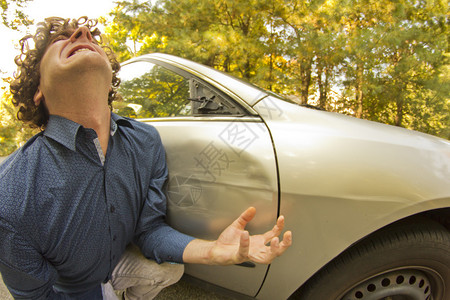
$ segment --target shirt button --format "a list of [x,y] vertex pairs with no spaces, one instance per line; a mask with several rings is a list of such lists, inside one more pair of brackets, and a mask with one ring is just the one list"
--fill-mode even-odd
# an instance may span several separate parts
[[116,237],[117,238],[115,234],[113,237],[113,241],[116,241]]
[[115,212],[115,208],[112,204],[110,207],[110,212],[113,213]]

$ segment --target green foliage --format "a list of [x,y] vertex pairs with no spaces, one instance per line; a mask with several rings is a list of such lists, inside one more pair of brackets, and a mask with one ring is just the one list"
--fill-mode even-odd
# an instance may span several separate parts
[[7,156],[21,146],[31,137],[38,132],[38,130],[27,127],[21,122],[16,119],[16,112],[11,102],[11,95],[5,91],[1,97],[0,106],[0,115],[2,116],[0,122],[0,156]]
[[[317,105],[328,110],[420,131],[450,139],[450,70],[448,1],[442,0],[399,0],[395,1],[381,0],[214,0],[165,0],[141,2],[134,1],[119,1],[111,13],[112,21],[99,20],[105,24],[104,40],[116,52],[120,61],[151,52],[164,52],[187,58],[236,75],[262,87],[305,103]],[[120,89],[126,100],[115,104],[117,110],[130,116],[149,117],[156,115],[178,115],[187,109],[185,104],[188,84],[154,69],[152,73],[124,82]],[[4,94],[1,105],[0,156],[9,153],[33,133],[15,120],[8,96]],[[3,23],[13,28],[30,21],[20,12],[20,7],[30,0],[0,0]],[[136,90],[138,85],[147,89]],[[13,6],[19,9],[14,15]]]
[[[152,24],[148,29],[154,35],[165,39],[155,47],[145,47],[144,51],[163,51],[190,58],[245,78],[261,86],[286,95],[294,95],[304,103],[311,102],[329,110],[350,114],[358,117],[423,131],[448,138],[449,124],[448,28],[447,3],[443,1],[351,1],[347,0],[323,1],[269,1],[260,0],[238,5],[235,1],[222,1],[216,2],[205,0],[192,11],[188,10],[189,1],[185,0],[183,5],[176,6],[170,1],[160,1],[154,8],[147,7],[146,24]],[[121,23],[117,15],[114,23]],[[207,12],[204,7],[210,8]]]
[[[162,68],[157,67],[153,67],[151,71],[130,80],[122,81],[119,91],[124,100],[115,104],[115,109],[120,115],[137,118],[151,118],[156,116],[163,117],[169,116],[182,115],[189,101],[189,84],[184,77],[177,75]],[[185,111],[186,114],[191,111]]]
[[315,104],[328,110],[352,115],[358,117],[417,130],[448,138],[450,129],[449,110],[449,94],[450,79],[448,54],[448,3],[444,0],[413,1],[409,0],[390,1],[386,0],[252,0],[248,1],[228,0],[202,0],[194,2],[190,0],[161,0],[153,4],[135,2],[121,1],[111,14],[113,21],[107,28],[107,34],[112,46],[122,60],[148,52],[164,52],[188,58],[244,78],[260,86],[306,103]]
[[[8,155],[15,150],[36,132],[28,128],[24,128],[22,123],[18,121],[15,116],[15,110],[11,102],[11,95],[6,90],[6,86],[2,85],[0,92],[0,156]],[[23,7],[31,0],[0,0],[1,16],[3,25],[12,30],[17,30],[22,26],[28,26],[33,23],[22,11]],[[2,78],[7,83],[11,78]]]
[[9,28],[16,30],[21,26],[28,26],[33,24],[33,21],[29,19],[22,11],[23,7],[31,0],[0,0],[1,16],[3,25]]

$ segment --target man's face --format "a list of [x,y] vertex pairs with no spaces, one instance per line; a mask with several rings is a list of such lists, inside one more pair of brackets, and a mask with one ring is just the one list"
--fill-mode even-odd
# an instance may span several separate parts
[[112,79],[112,69],[108,57],[104,51],[92,37],[87,27],[80,27],[69,36],[61,35],[56,37],[48,47],[41,61],[40,68],[40,89],[46,99],[53,89],[64,87],[64,83],[76,83],[80,80],[88,80],[91,78],[105,79],[104,82],[110,84]]

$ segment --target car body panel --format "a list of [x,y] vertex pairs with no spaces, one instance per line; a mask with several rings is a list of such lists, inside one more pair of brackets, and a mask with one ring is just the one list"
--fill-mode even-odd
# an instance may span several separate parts
[[[261,299],[285,299],[340,253],[375,231],[396,221],[421,212],[450,207],[450,142],[421,133],[337,114],[306,108],[281,100],[273,95],[217,70],[180,58],[164,54],[150,54],[132,60],[126,64],[142,60],[173,66],[195,76],[219,90],[245,108],[247,115],[223,116],[194,116],[186,118],[159,118],[143,120],[155,126],[160,133],[166,149],[169,168],[169,223],[177,229],[200,238],[213,239],[249,205],[257,207],[257,217],[248,228],[251,233],[259,233],[271,228],[280,212],[286,217],[286,225],[293,233],[293,245],[267,269],[264,265],[248,268],[239,266],[221,267],[187,265],[186,270],[190,275],[220,286]],[[212,145],[234,161],[218,176],[212,177],[198,160]],[[251,135],[237,140],[237,133],[244,130]],[[201,197],[195,196],[199,189],[203,192]]]
[[319,269],[351,245],[378,229],[395,221],[419,212],[450,206],[450,143],[444,140],[404,129],[360,120],[337,114],[300,107],[269,96],[253,107],[261,114],[272,134],[279,164],[281,197],[281,214],[285,215],[288,227],[293,229],[293,245],[286,254],[273,263],[258,298],[265,299],[286,298]]
[[[174,228],[198,238],[207,239],[214,239],[249,206],[257,206],[258,214],[248,227],[249,232],[261,233],[271,229],[277,218],[278,202],[278,184],[275,157],[270,136],[264,123],[258,118],[247,118],[211,117],[199,118],[185,118],[145,121],[156,127],[160,134],[165,148],[169,170],[168,201],[168,221]],[[256,295],[266,274],[267,266],[260,265],[250,267],[240,266],[218,267],[195,265],[186,265],[186,273],[214,284],[251,296]]]

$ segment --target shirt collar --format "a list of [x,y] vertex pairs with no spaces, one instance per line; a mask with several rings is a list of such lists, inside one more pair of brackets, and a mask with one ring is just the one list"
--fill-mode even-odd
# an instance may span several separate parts
[[[74,152],[76,149],[76,138],[79,130],[82,126],[79,124],[63,117],[55,115],[51,115],[45,130],[44,135],[56,141]],[[133,129],[133,126],[129,120],[112,113],[111,116],[111,137],[115,134],[119,126],[125,126]]]
[[[112,113],[111,116],[111,121],[112,119],[111,126],[111,135],[113,136],[117,130],[118,126],[117,125],[128,127],[132,129],[134,129],[134,128],[130,120],[126,118],[120,116],[116,114]],[[114,128],[113,126],[114,123]]]
[[76,151],[76,137],[79,129],[81,125],[65,118],[60,116],[50,115],[48,123],[44,132],[44,135],[54,140],[63,145],[71,150]]

